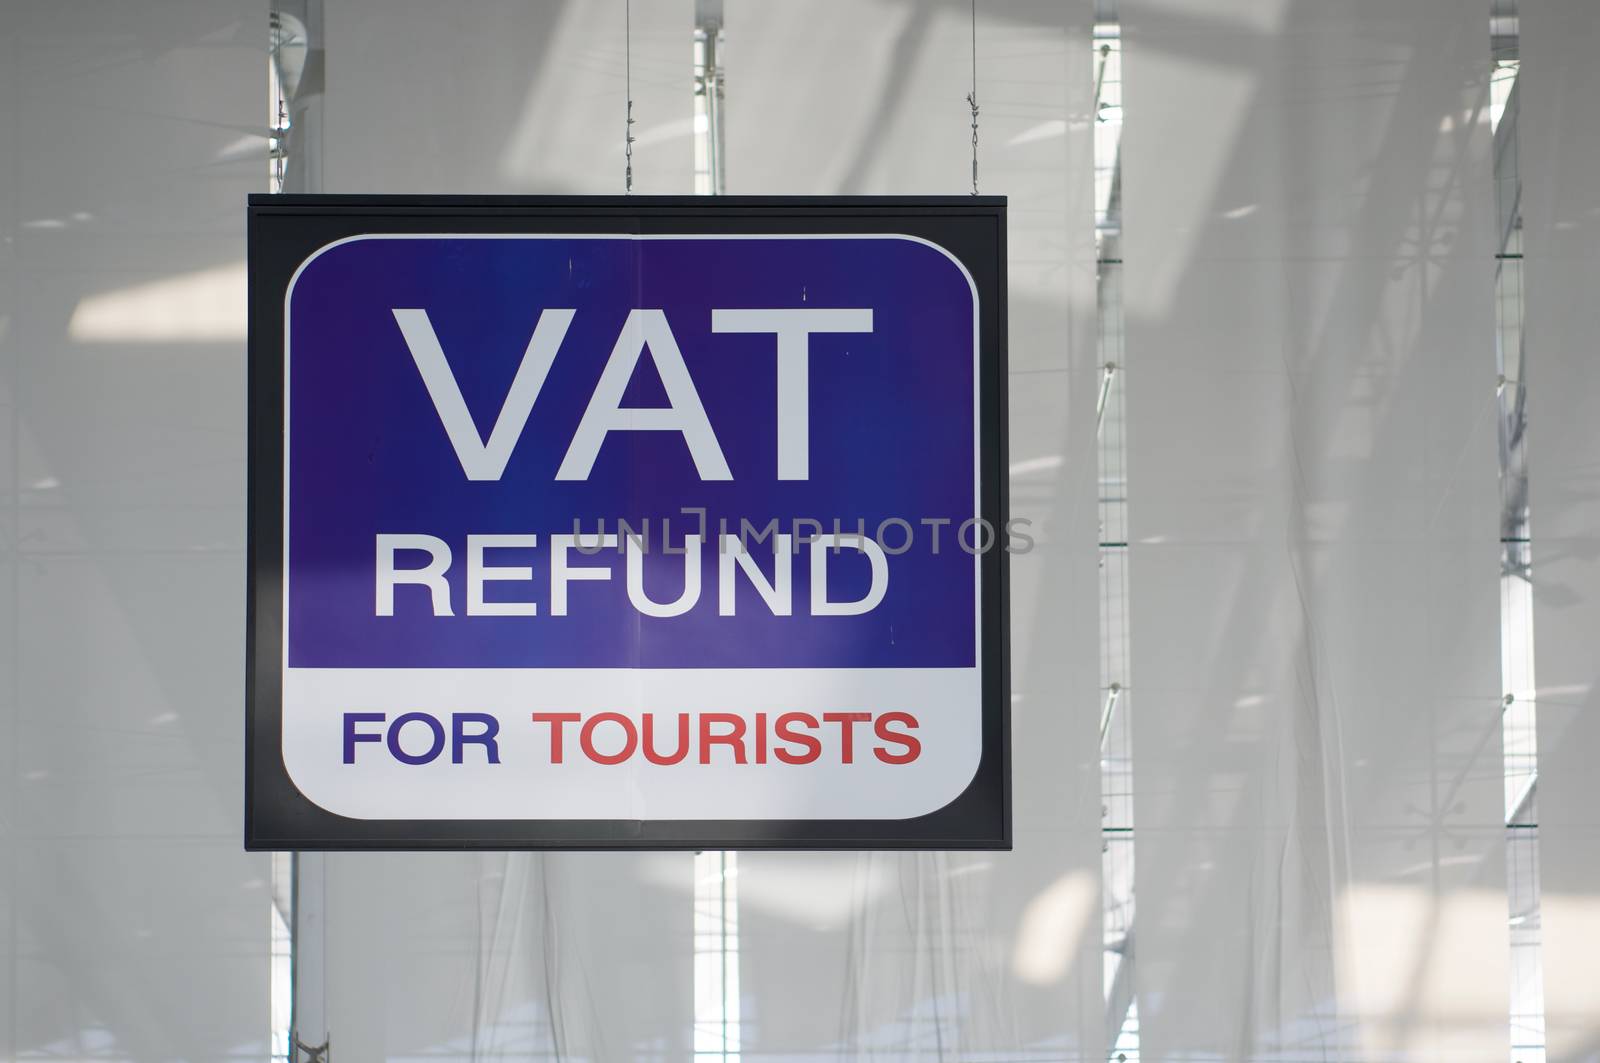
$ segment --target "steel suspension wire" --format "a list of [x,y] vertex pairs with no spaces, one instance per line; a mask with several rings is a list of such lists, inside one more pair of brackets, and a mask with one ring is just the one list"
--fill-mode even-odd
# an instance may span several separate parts
[[625,194],[631,195],[633,181],[632,160],[634,137],[631,130],[636,121],[632,118],[631,76],[631,0],[624,0],[625,14],[625,88],[626,110],[625,139]]
[[979,128],[979,107],[977,99],[976,36],[976,0],[971,0],[971,90],[965,99],[969,104],[971,116],[972,174],[972,195],[978,195],[978,150]]

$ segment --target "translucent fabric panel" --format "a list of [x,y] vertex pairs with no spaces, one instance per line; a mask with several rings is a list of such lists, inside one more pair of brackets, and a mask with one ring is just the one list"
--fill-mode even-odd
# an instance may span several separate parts
[[267,859],[241,851],[244,538],[244,196],[266,186],[266,6],[250,0],[55,3],[51,0],[13,0],[0,10],[0,597],[0,1058],[259,1060],[268,1054],[270,897]]
[[[310,861],[303,886],[321,899],[322,936],[301,946],[308,964],[320,945],[322,968],[301,982],[302,1036],[315,1043],[328,1034],[342,1062],[409,1059],[684,1059],[690,1052],[693,1023],[693,856],[689,854],[332,854]],[[329,0],[324,10],[327,75],[322,152],[324,191],[336,193],[622,193],[626,45],[623,4],[474,1],[441,5],[403,0]],[[692,3],[688,0],[633,4],[632,44],[636,191],[687,193],[693,188]]]
[[1533,453],[1530,460],[1539,762],[1536,803],[1541,853],[1541,904],[1548,1060],[1570,1063],[1600,1059],[1600,792],[1600,667],[1595,647],[1600,618],[1600,430],[1595,414],[1600,378],[1594,342],[1600,322],[1595,293],[1600,282],[1600,191],[1593,182],[1600,162],[1600,118],[1593,107],[1600,84],[1595,57],[1600,11],[1579,0],[1529,0],[1522,9],[1520,164],[1522,174],[1528,354],[1532,369],[1528,397]]
[[1137,865],[1136,983],[1143,1058],[1282,1060],[1505,1060],[1508,1049],[1507,939],[1501,779],[1492,188],[1487,11],[1451,0],[1230,0],[1210,4],[1125,0],[1123,164],[1134,779]]
[[685,1059],[688,1054],[692,1019],[690,933],[692,911],[687,854],[369,853],[328,856],[325,903],[326,1006],[329,1034],[342,1057],[369,1060]]
[[[327,71],[324,146],[326,191],[474,193],[623,193],[627,54],[624,4],[555,0],[533,3],[522,0],[326,0]],[[634,105],[634,192],[687,194],[693,192],[692,0],[642,0],[632,4],[632,85]]]
[[[1016,848],[1008,854],[741,854],[738,861],[741,1051],[745,1059],[1100,1059],[1104,1018],[1100,984],[1097,608],[1094,423],[1098,381],[1095,356],[1091,112],[1094,81],[1088,2],[978,5],[979,189],[1009,196],[1010,485],[1012,516],[1030,521],[1033,548],[1011,556],[1012,734]],[[971,190],[971,23],[967,6],[821,0],[776,4],[729,0],[726,10],[728,192],[736,193],[964,194]]]

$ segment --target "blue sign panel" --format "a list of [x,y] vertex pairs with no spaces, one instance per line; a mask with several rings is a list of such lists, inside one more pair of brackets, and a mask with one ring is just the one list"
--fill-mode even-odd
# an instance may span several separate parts
[[[288,305],[289,667],[657,668],[970,667],[976,665],[974,560],[954,542],[961,525],[976,515],[975,297],[964,267],[934,245],[902,237],[744,238],[400,237],[359,237],[320,251],[294,278]],[[745,609],[719,609],[716,530],[792,530],[796,520],[871,533],[891,519],[946,521],[917,529],[884,528],[889,547],[909,546],[885,563],[890,585],[872,609],[815,617],[805,595],[774,612],[742,576],[733,593]],[[621,578],[569,588],[562,615],[550,608],[550,537],[615,530],[624,522],[659,539],[642,556],[644,584],[661,600],[681,598],[685,562],[663,548],[701,535],[700,582],[688,609],[656,618],[634,607]],[[451,615],[440,617],[422,584],[397,584],[392,608],[375,614],[373,581],[349,578],[374,567],[374,535],[421,535],[442,541],[456,561],[444,570]],[[527,611],[470,607],[465,559],[468,535],[538,535],[539,546],[493,548],[492,566],[532,566],[532,579],[493,581],[491,604],[528,602]],[[828,560],[829,601],[857,601],[867,592],[872,566],[859,557]],[[809,551],[792,559],[792,580],[809,589]]]
[[1002,407],[999,398],[1004,207],[989,201],[929,201],[884,218],[815,201],[411,201],[263,197],[252,201],[252,679],[249,844],[259,847],[576,846],[994,846],[1008,843],[1004,724]]

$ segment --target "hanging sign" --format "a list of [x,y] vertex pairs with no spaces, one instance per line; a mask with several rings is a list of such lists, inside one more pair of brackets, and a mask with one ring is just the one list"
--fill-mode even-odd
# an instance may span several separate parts
[[1003,199],[434,198],[259,196],[250,201],[250,593],[247,845],[253,848],[972,848],[1009,846],[1005,553],[1026,535],[1005,521]]

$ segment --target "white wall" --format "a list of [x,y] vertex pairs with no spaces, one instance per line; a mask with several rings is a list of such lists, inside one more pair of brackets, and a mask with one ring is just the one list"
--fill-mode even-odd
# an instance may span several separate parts
[[242,767],[244,531],[244,196],[265,187],[267,5],[249,0],[162,0],[154,2],[11,0],[0,9],[0,936],[0,1058],[263,1059],[269,1035],[267,858],[242,852]]
[[[1137,972],[1145,1058],[1503,1060],[1507,1050],[1506,908],[1502,851],[1487,10],[1455,0],[1126,0],[1125,238],[1138,891]],[[268,1041],[267,861],[240,851],[244,492],[243,200],[265,186],[267,4],[258,0],[8,0],[0,14],[0,942],[0,1056],[260,1060]],[[981,190],[1011,195],[1011,484],[1014,513],[1034,520],[1040,546],[1012,563],[1017,851],[1006,854],[746,854],[738,863],[745,1055],[1101,1059],[1095,539],[1093,246],[1089,226],[1090,3],[1024,0],[978,5]],[[342,1063],[423,1055],[686,1059],[692,1046],[694,885],[689,854],[438,854],[336,854],[322,864],[324,1012]],[[1526,0],[1522,148],[1526,196],[1546,971],[1552,1060],[1600,1055],[1595,776],[1596,428],[1594,13],[1583,0]],[[334,192],[615,192],[622,188],[621,4],[328,0],[323,190]],[[957,0],[727,0],[729,192],[967,192],[969,8]],[[634,2],[635,190],[691,191],[690,0]]]
[[1487,10],[1455,0],[1222,0],[1204,5],[1124,0],[1124,174],[1127,388],[1138,984],[1141,1047],[1147,1058],[1506,1060],[1508,991],[1501,779],[1492,191]]

